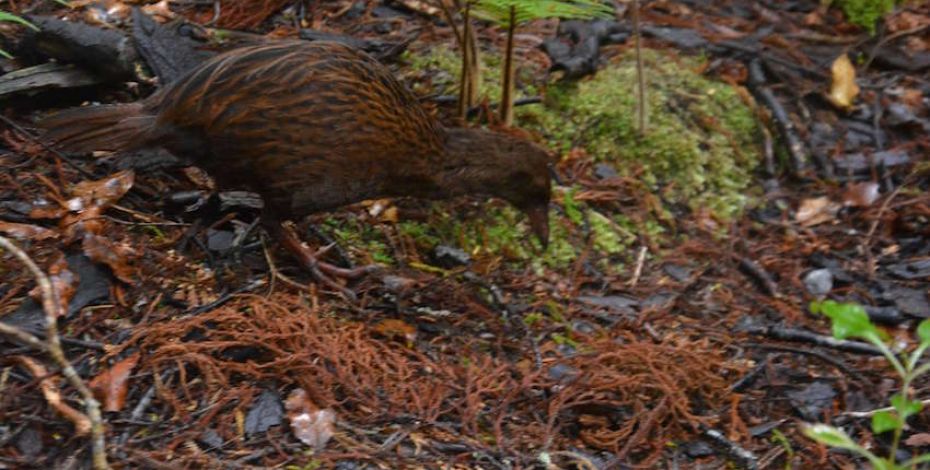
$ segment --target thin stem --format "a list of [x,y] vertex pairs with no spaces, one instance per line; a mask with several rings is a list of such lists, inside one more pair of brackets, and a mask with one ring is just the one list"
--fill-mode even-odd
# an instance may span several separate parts
[[467,118],[467,113],[471,100],[469,91],[470,87],[470,69],[469,65],[470,45],[470,35],[471,31],[470,24],[470,3],[466,3],[463,15],[464,24],[463,28],[461,46],[462,57],[460,86],[458,104],[458,116],[464,125]]
[[919,464],[926,463],[930,462],[930,454],[924,454],[906,461],[901,466],[904,468],[911,468]]
[[891,364],[899,376],[903,378],[907,376],[907,371],[902,363],[881,339],[875,333],[871,333],[864,336],[864,339],[876,346]]
[[637,110],[638,118],[638,129],[640,136],[645,135],[647,128],[647,112],[645,76],[641,45],[640,8],[639,0],[634,0],[632,7],[634,32],[635,50],[637,69],[637,94],[638,106]]
[[500,117],[504,125],[508,127],[512,125],[513,121],[513,101],[515,76],[514,57],[514,34],[516,26],[516,6],[510,5],[509,22],[508,26],[503,79],[501,100]]
[[930,345],[930,343],[921,343],[912,353],[908,358],[907,365],[908,369],[912,370],[916,367],[917,363]]
[[916,378],[929,372],[930,372],[930,363],[926,363],[915,369],[911,374],[913,378]]
[[44,273],[27,254],[5,237],[0,236],[0,247],[10,252],[25,265],[35,278],[42,294],[42,303],[46,321],[46,344],[48,353],[55,361],[61,369],[63,374],[83,398],[87,414],[91,422],[92,450],[93,465],[95,469],[102,470],[109,468],[106,458],[106,451],[103,422],[99,402],[94,398],[93,394],[65,356],[62,348],[56,319],[66,313],[58,292],[54,285]]

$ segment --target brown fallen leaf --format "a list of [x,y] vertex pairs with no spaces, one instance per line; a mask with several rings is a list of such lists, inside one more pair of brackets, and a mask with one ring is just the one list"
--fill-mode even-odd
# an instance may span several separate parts
[[57,204],[45,204],[41,205],[37,205],[32,207],[29,214],[29,218],[34,219],[59,219],[67,213],[67,209]]
[[108,369],[98,375],[90,381],[89,385],[99,399],[103,402],[105,411],[112,412],[116,412],[120,411],[124,408],[128,391],[129,378],[130,374],[139,361],[139,354],[135,353],[118,362]]
[[146,14],[153,17],[160,22],[162,22],[173,19],[177,16],[170,8],[170,2],[167,0],[162,0],[156,3],[143,6],[142,11]]
[[328,409],[321,409],[310,401],[305,390],[298,388],[291,392],[285,402],[285,408],[287,412],[292,431],[297,438],[302,442],[318,451],[323,449],[328,441],[334,436],[335,413]]
[[57,237],[58,233],[52,230],[40,226],[2,221],[0,221],[0,232],[4,233],[12,237],[22,240],[29,240],[38,241]]
[[907,446],[914,447],[925,447],[930,446],[930,433],[917,433],[908,437],[904,442]]
[[859,93],[860,89],[856,82],[856,70],[848,56],[844,53],[834,61],[831,68],[832,76],[832,81],[830,91],[827,97],[830,102],[837,107],[846,110],[850,109]]
[[832,201],[827,197],[814,198],[806,199],[802,201],[795,216],[796,221],[801,225],[805,227],[809,227],[834,220],[836,215],[840,208],[839,204]]
[[[66,260],[62,254],[48,269],[49,279],[55,290],[57,291],[62,307],[59,311],[63,313],[67,312],[67,307],[75,293],[79,282],[79,276],[68,269],[68,265]],[[29,295],[38,302],[42,301],[42,296],[41,289],[37,286],[29,292]]]
[[134,182],[134,172],[131,170],[124,170],[101,180],[91,181],[83,181],[77,184],[72,190],[72,194],[81,198],[85,201],[85,205],[109,206],[121,199],[131,188]]
[[867,207],[872,205],[879,197],[879,187],[878,183],[872,182],[862,182],[848,185],[842,196],[844,206],[853,207]]
[[94,262],[107,265],[111,270],[116,278],[125,283],[131,285],[135,285],[135,268],[130,265],[129,257],[134,255],[134,250],[125,245],[117,244],[101,236],[88,233],[84,235],[82,245],[85,254]]
[[409,346],[415,341],[417,335],[416,328],[409,324],[399,319],[386,319],[381,321],[373,327],[374,332],[391,339],[403,339]]
[[63,235],[66,242],[70,242],[78,238],[87,234],[91,234],[98,235],[103,233],[105,226],[103,216],[104,206],[91,206],[86,209],[64,215],[59,222],[59,227]]

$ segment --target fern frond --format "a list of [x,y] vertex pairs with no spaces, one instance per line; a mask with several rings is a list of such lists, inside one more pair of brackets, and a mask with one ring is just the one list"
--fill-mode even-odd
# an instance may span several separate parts
[[495,22],[504,26],[509,26],[511,8],[515,8],[517,24],[524,23],[535,19],[552,18],[575,19],[613,18],[613,8],[602,0],[479,0],[476,4],[472,14],[478,18]]

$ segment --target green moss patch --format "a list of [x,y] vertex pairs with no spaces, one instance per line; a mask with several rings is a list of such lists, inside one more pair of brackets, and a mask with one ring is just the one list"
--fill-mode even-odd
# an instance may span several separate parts
[[706,210],[726,220],[739,213],[750,200],[746,191],[752,180],[751,173],[761,159],[758,146],[759,128],[752,110],[743,103],[737,91],[732,86],[711,80],[695,72],[701,65],[701,59],[671,56],[655,51],[645,51],[648,129],[642,137],[637,130],[636,62],[631,54],[620,56],[595,76],[577,83],[559,84],[549,87],[545,107],[526,107],[519,110],[521,125],[538,130],[547,137],[551,145],[564,151],[580,146],[597,159],[612,164],[622,176],[634,175],[667,200],[697,210]]

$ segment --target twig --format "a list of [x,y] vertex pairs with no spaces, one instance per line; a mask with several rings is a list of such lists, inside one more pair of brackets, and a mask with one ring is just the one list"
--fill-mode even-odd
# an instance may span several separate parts
[[751,259],[743,257],[738,257],[738,264],[741,272],[742,272],[756,281],[765,293],[774,298],[778,298],[779,296],[777,284],[769,273],[760,265]]
[[25,344],[41,351],[47,351],[47,345],[35,336],[17,327],[0,322],[0,334],[2,334],[16,339]]
[[29,139],[37,143],[45,149],[50,152],[73,168],[86,178],[94,178],[93,174],[79,165],[74,161],[57,150],[47,144],[27,130],[1,114],[0,115],[0,120],[27,137]]
[[642,246],[638,253],[636,264],[632,279],[628,282],[631,287],[637,284],[641,276],[645,261],[646,256],[648,249],[646,246]]
[[597,470],[599,467],[588,457],[579,453],[570,451],[550,451],[549,455],[569,458],[582,470]]
[[751,327],[741,330],[749,334],[759,335],[779,340],[809,343],[818,346],[826,347],[853,353],[865,354],[877,356],[883,355],[879,349],[870,344],[861,342],[836,339],[830,336],[819,335],[809,331],[791,328],[776,326],[771,326],[763,327]]
[[923,24],[906,30],[902,30],[889,35],[877,42],[875,46],[871,49],[867,58],[862,67],[864,70],[869,68],[877,55],[880,48],[889,43],[901,37],[922,32],[930,27],[928,24]]
[[883,202],[879,209],[877,214],[871,223],[868,231],[863,241],[860,246],[862,253],[867,259],[867,265],[869,269],[869,275],[871,276],[875,270],[875,261],[871,252],[871,240],[881,221],[884,214],[888,209],[891,203],[906,184],[902,184],[895,189]]
[[831,357],[820,351],[813,349],[804,349],[785,346],[754,343],[748,343],[743,346],[748,348],[752,348],[792,353],[803,355],[808,355],[819,359],[835,367],[843,372],[860,380],[863,378],[855,371],[850,368],[839,359]]
[[[854,418],[870,418],[875,415],[879,413],[895,411],[895,407],[886,407],[867,411],[854,411],[844,412],[840,413],[840,416]],[[924,407],[930,406],[930,399],[927,399],[920,402]]]
[[724,448],[729,456],[741,462],[744,468],[754,470],[758,468],[758,458],[751,452],[726,438],[721,432],[713,429],[704,429],[703,436],[709,439],[718,446]]
[[280,272],[277,268],[273,260],[272,256],[267,247],[264,237],[261,237],[261,244],[263,249],[263,253],[269,268],[270,277],[269,288],[269,293],[274,291],[275,280],[280,278],[284,283],[300,290],[310,290],[309,286],[297,282]]
[[106,457],[106,448],[103,422],[99,402],[95,399],[93,394],[64,355],[58,331],[57,318],[66,314],[57,290],[44,273],[27,254],[5,237],[0,236],[0,247],[10,252],[25,265],[35,278],[42,294],[42,303],[46,319],[46,344],[48,353],[60,367],[63,374],[84,400],[87,414],[91,422],[92,450],[93,468],[100,470],[109,468]]
[[[749,65],[750,77],[750,85],[757,96],[770,111],[775,122],[784,140],[786,148],[791,158],[792,166],[797,177],[806,169],[805,152],[805,147],[798,134],[794,124],[787,112],[770,87],[766,85],[761,63],[759,60],[753,60]],[[831,172],[833,168],[824,168],[825,173]]]

